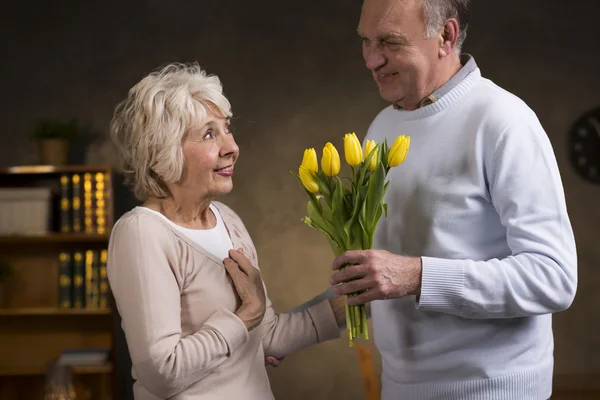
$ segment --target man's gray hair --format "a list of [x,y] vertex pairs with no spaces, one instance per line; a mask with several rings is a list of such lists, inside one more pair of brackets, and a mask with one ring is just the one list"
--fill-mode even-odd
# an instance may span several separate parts
[[468,22],[468,6],[469,0],[422,0],[424,14],[426,25],[426,37],[431,38],[440,31],[448,19],[453,18],[457,20],[459,24],[459,35],[456,44],[456,52],[460,53],[463,44],[467,34]]

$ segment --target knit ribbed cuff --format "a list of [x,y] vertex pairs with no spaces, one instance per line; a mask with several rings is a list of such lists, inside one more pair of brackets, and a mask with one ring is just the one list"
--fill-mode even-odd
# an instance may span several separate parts
[[322,342],[338,338],[340,337],[340,329],[338,325],[332,308],[329,300],[324,300],[319,303],[310,307],[307,311],[311,318],[315,327],[317,334],[317,342]]
[[421,257],[422,261],[422,272],[421,293],[415,308],[424,311],[430,311],[452,313],[457,313],[461,308],[465,276],[465,268],[464,261],[460,260],[452,260],[428,257]]
[[242,320],[229,310],[222,308],[213,313],[204,324],[205,325],[213,329],[221,335],[227,344],[230,354],[233,353],[244,345],[248,341],[249,335],[248,331]]

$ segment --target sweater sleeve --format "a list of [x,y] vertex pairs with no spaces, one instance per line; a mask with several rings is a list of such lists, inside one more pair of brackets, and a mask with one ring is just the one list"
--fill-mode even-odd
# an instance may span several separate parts
[[505,258],[480,261],[422,257],[422,289],[417,305],[419,310],[445,312],[468,318],[513,318],[558,312],[567,309],[574,299],[577,283],[577,259],[574,238],[568,215],[559,171],[550,142],[535,115],[528,115],[509,126],[495,143],[488,155],[484,153],[484,166],[491,202],[506,230],[506,240],[512,254]]
[[267,297],[267,307],[263,324],[264,328],[263,345],[265,354],[280,358],[302,348],[318,343],[334,339],[340,337],[340,329],[337,324],[332,308],[328,299],[323,300],[302,311],[285,313],[276,313],[271,302]]
[[141,384],[158,398],[170,398],[199,380],[224,361],[248,340],[248,332],[241,320],[227,309],[220,309],[210,316],[198,332],[183,337],[180,316],[180,295],[184,280],[178,260],[174,235],[159,222],[147,216],[133,215],[118,222],[112,231],[109,246],[108,277],[120,315],[135,373]]

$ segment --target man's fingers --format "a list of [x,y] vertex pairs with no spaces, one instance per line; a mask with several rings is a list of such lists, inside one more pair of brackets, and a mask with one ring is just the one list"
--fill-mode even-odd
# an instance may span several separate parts
[[330,280],[330,285],[334,286],[340,283],[350,281],[350,280],[364,277],[367,273],[367,266],[359,264],[360,265],[355,265],[349,266],[333,274]]
[[383,299],[383,295],[382,297],[377,290],[369,290],[365,292],[355,296],[351,296],[347,298],[347,303],[350,305],[359,305],[368,303],[375,300],[379,300]]
[[358,264],[362,263],[366,260],[365,251],[361,250],[351,250],[345,252],[341,255],[334,259],[332,265],[332,269],[337,270],[346,264]]
[[350,294],[358,292],[369,289],[373,288],[373,282],[366,279],[357,279],[359,280],[354,280],[334,287],[333,290],[336,295],[339,296]]

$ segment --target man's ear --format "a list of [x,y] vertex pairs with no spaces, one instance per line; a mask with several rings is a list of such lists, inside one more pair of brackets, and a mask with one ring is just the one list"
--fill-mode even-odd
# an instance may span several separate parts
[[447,20],[444,26],[440,36],[439,57],[445,57],[451,54],[455,49],[459,33],[459,25],[457,20],[453,18]]

